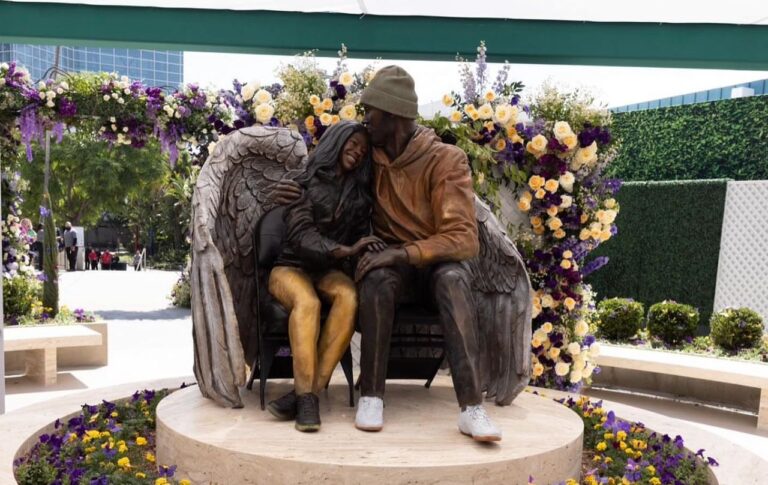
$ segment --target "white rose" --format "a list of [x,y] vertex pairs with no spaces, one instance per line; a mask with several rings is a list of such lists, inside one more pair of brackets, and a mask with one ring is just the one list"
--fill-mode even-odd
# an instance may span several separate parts
[[111,127],[112,131],[117,131],[117,127],[116,124],[112,124]]
[[575,370],[571,372],[570,377],[570,382],[574,384],[579,383],[582,379],[582,372],[579,370]]
[[561,142],[567,136],[573,134],[570,125],[565,121],[557,121],[554,126],[553,131],[557,140]]
[[59,84],[61,88],[65,90],[69,90],[69,86],[67,82],[65,81],[63,81]]
[[258,85],[253,85],[249,83],[242,88],[241,93],[242,97],[244,101],[248,101],[252,99],[258,89]]
[[488,103],[481,105],[477,112],[481,120],[482,119],[490,119],[493,117],[494,113],[493,107],[489,103]]
[[495,111],[495,115],[494,117],[496,122],[503,125],[507,123],[511,119],[512,115],[512,110],[510,105],[506,104],[501,104],[496,107]]
[[340,82],[343,86],[348,87],[354,82],[354,77],[351,73],[347,72],[345,72],[340,75],[339,80],[339,84]]
[[124,98],[120,97],[117,100],[118,103],[120,104],[124,104]]
[[270,102],[272,99],[272,95],[267,91],[263,89],[259,89],[255,94],[255,99],[257,103],[262,104]]
[[555,371],[556,375],[561,376],[561,377],[567,375],[569,371],[570,367],[568,363],[562,362],[558,362],[555,366]]
[[111,96],[113,99],[117,99],[119,97],[118,93],[114,92],[111,95]]
[[50,100],[46,102],[46,106],[50,108],[52,108],[56,105],[55,104],[52,100]]
[[269,104],[264,103],[260,104],[256,107],[255,113],[257,120],[262,123],[267,123],[271,119],[274,114],[274,107]]
[[9,64],[7,63],[3,63],[1,64],[0,65],[0,69],[6,70],[9,69]]
[[116,118],[114,117],[110,117],[109,120],[112,123],[116,123]]
[[127,89],[124,89],[124,93],[125,95],[129,95],[131,94],[131,90],[129,88],[125,88]]
[[56,94],[63,94],[64,90],[60,87],[56,89]]
[[600,349],[600,345],[598,342],[594,342],[589,348],[589,352],[592,357],[596,357],[599,356],[601,348]]
[[357,115],[357,111],[355,105],[351,104],[346,105],[340,110],[339,115],[342,120],[354,120]]
[[581,337],[585,336],[589,330],[589,326],[586,321],[583,320],[579,320],[575,326],[574,333],[575,331],[576,336]]
[[595,364],[590,363],[585,366],[583,373],[584,378],[589,378],[593,373],[595,368]]
[[180,112],[176,111],[178,112],[175,112],[174,117],[177,118],[181,118],[181,116]]
[[533,337],[531,338],[537,339],[543,342],[547,340],[548,339],[547,334],[546,332],[545,332],[540,328],[533,333]]
[[546,294],[541,297],[541,306],[544,307],[553,307],[554,305],[554,300],[552,296],[548,294]]
[[570,355],[575,355],[573,356],[580,354],[581,350],[581,345],[577,342],[572,342],[567,346],[567,350]]
[[572,206],[573,200],[572,196],[566,195],[562,195],[561,197],[561,201],[560,208],[566,209]]
[[43,90],[46,89],[46,83],[42,80],[38,82],[38,88],[39,90]]
[[127,133],[129,130],[129,128],[127,127],[123,127],[122,131],[125,133]]
[[562,174],[558,180],[560,182],[560,186],[567,192],[573,192],[573,184],[576,180],[576,179],[571,172],[566,172]]

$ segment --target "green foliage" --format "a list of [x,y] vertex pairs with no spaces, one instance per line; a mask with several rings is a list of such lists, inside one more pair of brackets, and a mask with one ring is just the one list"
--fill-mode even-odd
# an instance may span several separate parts
[[[155,141],[140,150],[124,145],[111,146],[97,135],[98,128],[87,123],[81,125],[77,131],[70,131],[65,134],[61,143],[51,142],[51,176],[49,189],[54,211],[61,219],[70,221],[74,225],[94,225],[105,212],[115,213],[126,208],[134,194],[138,197],[147,194],[163,175],[167,165],[165,157],[160,154],[158,145]],[[44,171],[42,163],[29,163],[20,160],[17,165],[24,179],[29,180],[29,189],[24,195],[25,201],[22,207],[23,213],[36,214],[42,197]],[[36,145],[34,152],[35,159],[40,160],[44,159],[43,148]],[[18,158],[24,158],[22,149]]]
[[600,245],[594,256],[608,256],[611,263],[588,278],[597,294],[604,298],[629,296],[647,306],[665,299],[684,300],[700,309],[703,323],[708,322],[714,300],[727,181],[635,182],[625,184],[616,196],[621,208],[621,217],[616,220],[619,235]]
[[45,279],[43,286],[43,307],[50,309],[51,316],[55,316],[58,312],[58,276],[57,263],[58,247],[56,239],[56,233],[53,210],[51,210],[50,195],[46,193],[43,197],[43,206],[48,208],[49,212],[44,221],[43,262],[43,268]]
[[587,126],[598,126],[607,127],[612,126],[612,116],[605,106],[596,106],[596,101],[593,95],[588,91],[576,89],[572,91],[563,91],[548,82],[544,82],[530,104],[532,118],[546,120],[552,127],[556,121],[567,121],[575,133],[579,133]]
[[744,348],[753,348],[760,345],[764,329],[764,324],[760,314],[748,308],[727,308],[712,315],[710,323],[712,341],[721,348],[732,351]]
[[41,297],[41,284],[36,280],[20,274],[10,278],[4,278],[2,283],[3,303],[3,313],[5,321],[16,321],[31,314],[36,303],[38,303]]
[[191,308],[191,286],[189,276],[186,270],[184,271],[178,281],[174,284],[170,298],[174,306],[185,308]]
[[313,52],[307,52],[300,56],[297,56],[292,64],[281,66],[277,72],[278,78],[282,81],[284,88],[279,96],[275,116],[285,120],[303,121],[307,116],[314,115],[313,107],[307,102],[312,94],[322,97],[327,88],[324,73],[319,66]]
[[679,303],[672,301],[665,301],[654,304],[650,307],[648,313],[648,330],[650,335],[661,340],[665,343],[671,345],[679,344],[685,340],[692,339],[697,330],[699,321],[699,313],[697,309],[689,305]]
[[652,180],[732,178],[738,180],[759,180],[768,179],[768,165],[765,154],[768,150],[768,95],[743,98],[657,109],[614,114],[613,133],[621,139],[622,151],[607,170],[611,175],[626,180]]
[[642,304],[631,299],[621,298],[613,298],[600,301],[597,307],[598,317],[598,332],[600,336],[609,340],[626,340],[636,335],[641,328],[644,315],[644,309]]

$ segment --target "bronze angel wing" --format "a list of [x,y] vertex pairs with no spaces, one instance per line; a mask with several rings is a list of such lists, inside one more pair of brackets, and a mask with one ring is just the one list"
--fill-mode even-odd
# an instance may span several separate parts
[[274,205],[274,187],[279,180],[292,177],[303,171],[307,156],[306,146],[299,134],[284,128],[255,126],[234,132],[221,140],[213,150],[200,173],[193,193],[191,230],[192,240],[191,280],[194,353],[194,372],[203,395],[226,407],[242,407],[239,389],[246,381],[245,363],[252,361],[257,349],[251,329],[256,323],[255,263],[253,247],[255,225],[259,218]]
[[481,354],[479,368],[487,399],[494,399],[498,405],[508,405],[528,384],[531,373],[530,343],[531,337],[532,287],[523,261],[513,242],[508,238],[506,232],[486,204],[475,195],[475,201],[480,247],[479,255],[468,262],[472,278],[472,287],[476,302]]

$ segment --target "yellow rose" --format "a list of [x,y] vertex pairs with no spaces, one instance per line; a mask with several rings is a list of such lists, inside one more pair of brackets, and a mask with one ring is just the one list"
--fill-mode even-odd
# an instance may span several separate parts
[[562,221],[557,217],[553,217],[549,219],[548,218],[547,223],[546,223],[550,230],[554,231],[561,228],[562,226]]
[[311,115],[305,119],[304,123],[306,128],[314,127],[315,117]]
[[583,241],[584,241],[590,238],[591,236],[591,234],[589,230],[585,228],[581,230],[579,234],[579,239]]
[[332,115],[332,117],[331,124],[334,125],[340,122],[341,120],[341,118],[337,115]]
[[542,188],[541,188],[537,190],[536,191],[534,195],[536,199],[543,199],[546,194],[546,191]]
[[351,73],[347,72],[345,72],[340,75],[339,79],[339,83],[346,87],[348,87],[352,85],[354,81],[354,77]]
[[580,222],[581,224],[585,224],[589,219],[589,218],[588,214],[584,213],[582,213],[580,217]]
[[468,114],[472,121],[476,121],[478,120],[480,116],[477,110],[475,110]]
[[529,202],[532,201],[533,197],[531,193],[526,190],[527,191],[522,192],[519,198],[520,200],[525,199],[529,201]]
[[558,207],[556,206],[551,206],[546,211],[549,216],[552,217],[556,216],[558,213]]
[[541,303],[542,307],[548,308],[549,307],[554,307],[554,300],[551,295],[547,294],[546,294],[541,297]]
[[444,96],[443,94],[442,102],[445,106],[449,107],[453,105],[454,103],[454,97],[449,94],[445,94]]
[[607,209],[611,209],[615,208],[616,204],[616,200],[612,198],[611,198],[604,200],[604,204]]
[[530,219],[530,220],[533,227],[535,227],[542,226],[543,222],[541,218],[537,216],[535,216]]
[[309,98],[309,102],[311,106],[315,107],[321,104],[321,100],[320,100],[319,96],[315,95],[311,95]]
[[[502,125],[505,125],[509,122],[512,115],[512,110],[510,105],[506,104],[501,104],[496,107],[495,110],[494,118],[496,122]],[[508,134],[513,134],[507,128]],[[514,125],[512,125],[512,129],[514,130]]]
[[524,140],[517,134],[514,134],[510,136],[510,141],[513,143],[518,143],[522,144]]
[[528,184],[529,185],[531,189],[535,190],[539,189],[543,187],[545,183],[545,179],[542,177],[538,175],[534,175],[530,177]]
[[574,331],[576,336],[581,337],[585,336],[589,330],[589,326],[586,321],[582,320],[579,320],[575,326],[575,327]]
[[548,353],[550,358],[554,360],[558,358],[560,354],[560,348],[556,347],[551,347]]
[[506,147],[506,142],[503,138],[499,138],[497,141],[495,146],[496,150],[501,151],[505,149]]
[[340,110],[339,115],[341,119],[346,120],[354,120],[357,115],[357,111],[355,105],[351,104],[347,104]]
[[491,102],[495,100],[496,99],[496,95],[491,89],[484,94],[484,99],[489,102]]
[[449,118],[451,122],[456,123],[460,122],[462,118],[462,115],[460,111],[455,110],[450,114]]
[[518,201],[518,209],[524,212],[530,210],[531,206],[529,201],[525,199],[522,199]]
[[539,225],[541,226],[534,226],[533,230],[534,234],[539,235],[543,235],[545,231],[545,229],[543,225]]
[[573,150],[578,144],[578,139],[576,135],[575,134],[571,134],[566,136],[561,140],[561,143],[565,145],[568,149],[569,150]]
[[560,266],[564,269],[570,269],[572,265],[571,261],[567,259],[565,259],[561,261]]
[[583,376],[582,377],[582,372],[579,370],[573,370],[570,375],[570,382],[575,384],[581,381]]
[[561,228],[562,229],[557,229],[553,234],[555,238],[559,239],[563,239],[566,235],[566,232]]
[[554,179],[550,179],[545,182],[544,188],[551,193],[555,193],[557,190],[559,186],[559,182]]
[[321,105],[324,110],[331,110],[333,107],[333,101],[329,98],[324,98]]
[[315,115],[318,116],[322,115],[325,111],[320,104],[313,109]]
[[491,103],[488,103],[481,105],[479,109],[478,110],[478,114],[480,118],[480,119],[487,120],[492,118],[494,114],[494,112],[493,107],[489,104]]
[[272,101],[272,95],[267,91],[263,89],[259,89],[256,93],[254,97],[257,103],[261,104],[266,103]]
[[600,241],[604,242],[610,239],[611,238],[611,234],[609,230],[603,230],[602,232],[601,230],[599,237]]
[[603,224],[608,225],[614,222],[617,214],[615,210],[609,210],[599,210],[597,214],[598,220]]
[[472,104],[469,104],[465,106],[464,111],[467,115],[471,117],[472,113],[476,113],[477,112],[477,108]]
[[333,118],[329,113],[323,113],[319,118],[321,123],[323,126],[327,126],[331,125]]
[[566,250],[562,253],[562,257],[566,259],[571,259],[573,256],[573,254],[571,250]]
[[543,374],[544,370],[544,369],[543,365],[539,362],[534,362],[532,370],[534,378],[535,377],[541,376]]
[[275,110],[273,106],[265,103],[266,104],[259,104],[256,108],[255,113],[257,121],[262,122],[260,123],[265,123],[269,122],[274,114]]
[[558,141],[562,142],[565,137],[569,135],[573,135],[572,129],[566,121],[557,121],[554,125],[553,131],[555,136]]
[[542,331],[548,334],[549,333],[553,330],[553,326],[551,322],[546,322],[540,327]]
[[547,145],[548,141],[542,134],[537,135],[528,143],[527,148],[531,151],[536,153],[540,153],[546,150]]
[[542,343],[539,339],[534,336],[531,341],[531,343],[532,347],[537,348],[542,345]]

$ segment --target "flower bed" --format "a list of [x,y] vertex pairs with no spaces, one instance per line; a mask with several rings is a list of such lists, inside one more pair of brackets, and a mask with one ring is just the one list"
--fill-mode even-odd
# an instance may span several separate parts
[[104,401],[98,405],[84,405],[80,414],[64,422],[58,420],[54,423],[52,432],[39,435],[37,442],[27,454],[14,461],[15,476],[20,485],[54,484],[61,485],[87,484],[92,485],[127,484],[169,484],[190,485],[190,481],[185,479],[177,480],[174,476],[176,467],[157,463],[155,456],[155,426],[156,408],[161,399],[169,394],[169,390],[135,392],[131,398],[115,402]]
[[[617,418],[612,411],[606,411],[602,406],[602,401],[592,402],[585,396],[576,400],[570,398],[556,400],[579,414],[584,423],[584,435],[581,480],[568,479],[563,485],[631,484],[654,485],[670,484],[705,485],[710,483],[708,466],[719,466],[715,459],[704,455],[705,449],[700,449],[695,453],[685,448],[683,438],[678,435],[673,438],[647,429],[642,423],[632,423]],[[528,484],[535,484],[535,478],[530,476]]]

